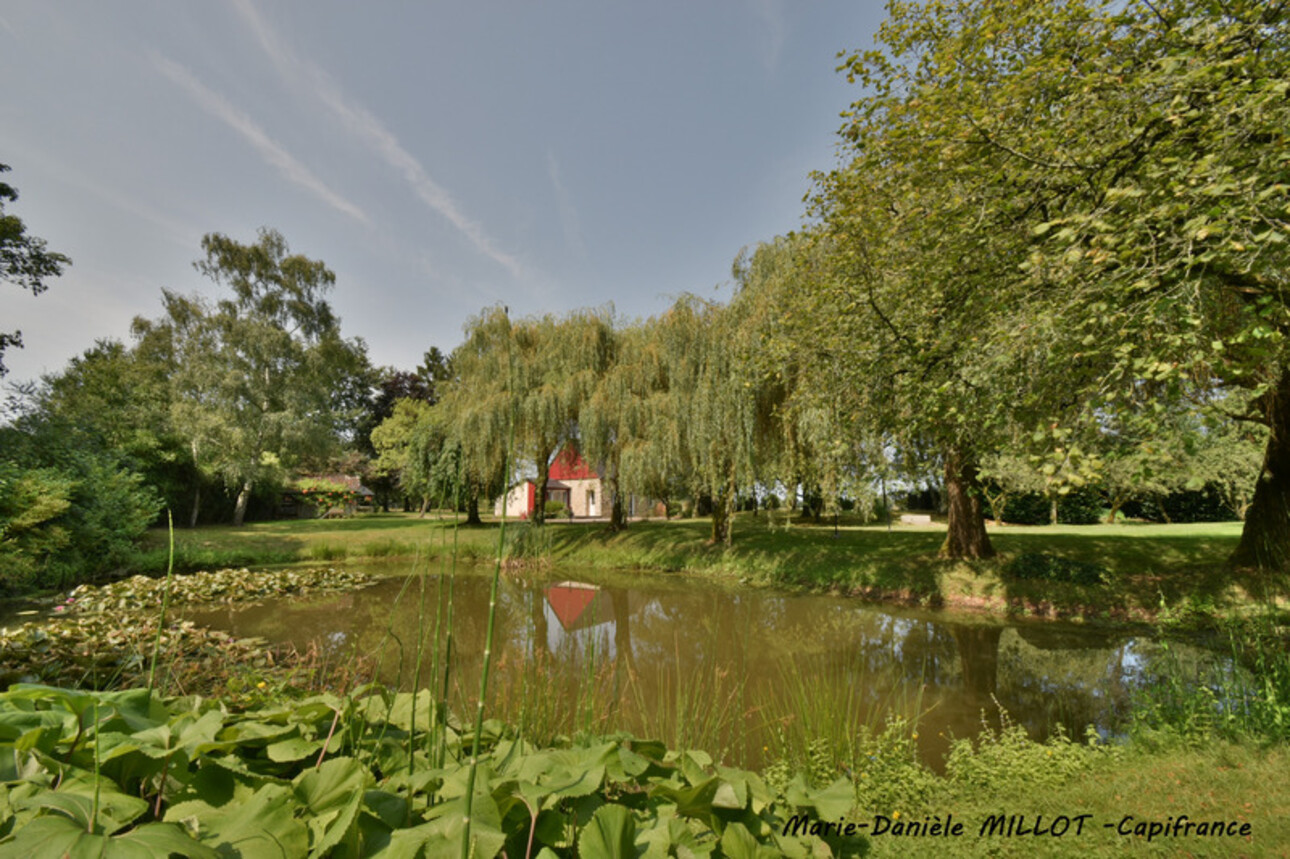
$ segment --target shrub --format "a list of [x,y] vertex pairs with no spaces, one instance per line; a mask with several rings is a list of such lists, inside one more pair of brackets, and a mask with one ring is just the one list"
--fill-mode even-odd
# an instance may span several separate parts
[[[1101,491],[1092,487],[1082,487],[1058,498],[1058,522],[1062,524],[1097,524],[1102,514],[1103,500]],[[1011,524],[1034,525],[1045,525],[1051,523],[1051,501],[1046,495],[1032,492],[1009,495],[1004,506],[1003,520]]]
[[61,587],[130,565],[137,557],[136,542],[160,510],[160,501],[139,475],[125,469],[109,454],[88,451],[69,453],[61,462],[31,467],[21,463],[0,461],[0,571],[0,588],[15,590],[37,587]]
[[544,505],[544,516],[549,519],[560,518],[568,515],[568,509],[564,503],[557,500],[547,500]]
[[1033,579],[1087,585],[1102,584],[1111,578],[1109,571],[1098,565],[1043,553],[1023,553],[1008,563],[1004,570],[1004,575],[1009,578],[1027,580]]
[[307,503],[315,507],[320,518],[335,510],[340,510],[344,515],[348,515],[358,500],[358,493],[345,484],[330,480],[310,478],[298,481],[296,487],[304,496]]

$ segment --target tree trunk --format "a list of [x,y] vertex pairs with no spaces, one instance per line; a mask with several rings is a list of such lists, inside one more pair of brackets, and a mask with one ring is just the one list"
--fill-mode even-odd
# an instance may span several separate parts
[[1278,572],[1290,571],[1290,369],[1284,370],[1276,388],[1268,390],[1263,396],[1261,405],[1267,418],[1270,431],[1262,469],[1256,484],[1253,499],[1246,512],[1241,538],[1231,560],[1234,565]]
[[248,503],[253,484],[249,479],[244,483],[238,495],[235,506],[233,521],[233,527],[241,527],[243,524]]
[[479,498],[480,494],[477,486],[472,485],[467,496],[466,511],[466,519],[465,524],[475,526],[482,525],[482,521],[479,510]]
[[613,466],[609,471],[608,483],[610,494],[610,516],[609,529],[612,533],[624,530],[627,526],[626,517],[622,498],[617,466]]
[[711,536],[711,543],[729,545],[731,541],[730,516],[727,502],[723,496],[719,496],[713,500],[711,512],[712,525]]
[[735,498],[734,479],[732,474],[728,485],[712,498],[712,544],[722,544],[728,546],[732,544],[732,523]]
[[549,449],[539,453],[537,460],[538,472],[535,484],[535,508],[531,519],[533,526],[542,526],[545,521],[545,504],[547,487],[549,480],[550,461],[551,453]]
[[1050,525],[1055,525],[1059,524],[1059,499],[1057,495],[1053,495],[1050,499]]
[[951,559],[977,559],[994,557],[995,553],[985,529],[977,467],[974,457],[959,448],[951,448],[945,459],[945,490],[948,502],[948,529],[946,539],[940,550],[941,557]]
[[958,647],[964,688],[973,700],[982,701],[990,699],[997,691],[998,658],[999,644],[1003,628],[998,626],[965,626],[953,625],[950,631]]
[[200,479],[199,477],[194,495],[194,499],[190,519],[190,528],[196,528],[198,523],[200,509],[201,491]]
[[200,508],[201,484],[201,473],[199,468],[197,467],[199,446],[197,441],[194,439],[190,441],[190,447],[194,469],[196,487],[192,512],[190,519],[190,527],[194,528],[197,526]]

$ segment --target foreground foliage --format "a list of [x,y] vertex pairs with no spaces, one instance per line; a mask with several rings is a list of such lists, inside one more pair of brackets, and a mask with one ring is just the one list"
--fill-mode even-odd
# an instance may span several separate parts
[[[372,689],[346,699],[323,694],[287,707],[270,705],[242,714],[200,698],[163,699],[143,689],[98,694],[23,684],[0,696],[0,857],[103,850],[103,855],[268,856],[429,856],[455,849],[462,834],[466,764],[476,739],[450,723],[436,733],[428,696]],[[830,855],[843,843],[782,834],[783,822],[798,809],[832,821],[850,812],[855,795],[845,781],[817,791],[797,780],[779,795],[754,773],[721,767],[701,752],[668,752],[660,744],[622,736],[540,751],[487,722],[476,749],[481,756],[470,830],[474,855],[628,855],[761,855],[767,848],[786,856]],[[447,756],[436,766],[436,735]]]

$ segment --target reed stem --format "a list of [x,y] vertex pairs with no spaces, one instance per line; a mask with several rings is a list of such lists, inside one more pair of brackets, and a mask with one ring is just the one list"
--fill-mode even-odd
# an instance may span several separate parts
[[[471,830],[474,793],[481,742],[495,625],[497,599],[505,545],[506,509],[506,493],[510,487],[504,487],[503,501],[494,571],[492,577],[483,658],[466,790],[461,859],[469,859],[471,852]],[[512,398],[507,444],[503,458],[503,471],[505,482],[509,483],[510,471],[510,453],[514,446],[516,419],[516,409],[512,384],[514,376],[513,354],[508,345],[508,391]],[[545,503],[545,499],[539,499],[537,503]]]
[[169,543],[169,549],[166,582],[163,594],[163,599],[151,656],[148,678],[148,688],[150,692],[155,690],[155,674],[171,593],[171,587],[173,578],[174,556],[174,537],[173,520],[170,509],[167,508]]

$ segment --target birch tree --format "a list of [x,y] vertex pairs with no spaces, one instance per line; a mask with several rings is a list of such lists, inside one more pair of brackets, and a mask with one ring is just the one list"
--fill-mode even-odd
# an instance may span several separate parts
[[363,341],[342,338],[339,321],[324,298],[336,277],[322,262],[291,254],[284,238],[274,230],[262,229],[255,244],[245,245],[220,234],[207,234],[201,243],[206,256],[195,264],[197,270],[233,294],[216,302],[163,290],[164,317],[156,321],[135,320],[136,335],[168,340],[173,363],[171,405],[173,425],[187,440],[198,468],[221,476],[237,493],[232,523],[242,525],[253,488],[271,474],[311,456],[321,458],[360,412],[371,380]]

